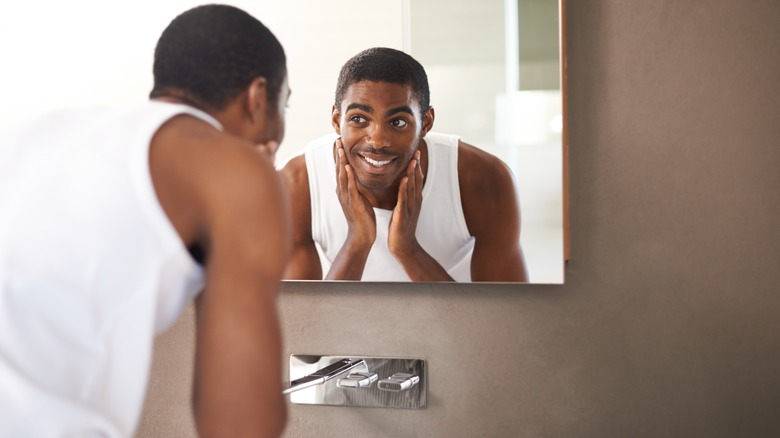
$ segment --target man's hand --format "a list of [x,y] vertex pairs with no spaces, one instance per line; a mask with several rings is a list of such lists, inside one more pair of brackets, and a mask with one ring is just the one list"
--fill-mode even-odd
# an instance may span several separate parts
[[354,169],[348,164],[342,142],[340,138],[336,140],[336,155],[337,195],[348,225],[348,234],[345,242],[333,262],[329,271],[326,276],[325,280],[360,280],[371,248],[376,238],[376,220],[372,206],[366,197],[359,192]]
[[348,235],[347,240],[352,243],[369,247],[374,243],[376,236],[376,221],[373,208],[368,199],[358,191],[354,169],[348,164],[341,138],[336,140],[337,163],[337,194],[348,225]]
[[401,181],[399,187],[398,200],[392,216],[388,236],[388,247],[391,253],[398,259],[408,256],[421,249],[416,238],[416,229],[422,203],[423,173],[420,163],[420,152],[418,149],[408,166],[406,175]]
[[279,148],[280,144],[276,141],[270,140],[264,143],[259,143],[255,145],[255,149],[268,157],[273,164],[275,161],[276,153]]
[[406,174],[401,181],[399,188],[398,201],[393,213],[388,233],[388,246],[389,250],[402,266],[412,281],[453,281],[452,277],[445,270],[419,243],[416,237],[416,230],[422,204],[423,175],[420,160],[421,153],[418,149],[408,166]]

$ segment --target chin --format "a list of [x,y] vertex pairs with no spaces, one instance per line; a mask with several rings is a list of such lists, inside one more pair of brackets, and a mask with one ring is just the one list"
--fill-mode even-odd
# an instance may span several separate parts
[[358,184],[369,189],[375,190],[380,189],[388,189],[392,184],[395,178],[388,178],[385,176],[369,175],[357,175],[357,180]]

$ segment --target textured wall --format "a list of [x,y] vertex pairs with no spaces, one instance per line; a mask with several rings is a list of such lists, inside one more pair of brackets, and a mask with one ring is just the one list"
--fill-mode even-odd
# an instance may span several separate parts
[[[775,104],[780,100],[780,3],[775,1],[705,0],[677,1],[569,0],[567,13],[572,257],[564,286],[287,284],[280,301],[287,353],[421,356],[429,361],[429,409],[419,411],[343,408],[291,405],[287,436],[471,437],[780,436],[780,295],[780,225],[780,125]],[[183,436],[189,425],[161,426],[186,408],[189,374],[180,371],[191,353],[191,318],[189,314],[157,344],[154,382],[139,436]]]

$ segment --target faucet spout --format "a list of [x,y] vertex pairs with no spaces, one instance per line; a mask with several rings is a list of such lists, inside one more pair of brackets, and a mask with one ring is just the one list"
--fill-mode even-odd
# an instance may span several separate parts
[[364,359],[353,359],[345,358],[305,376],[284,384],[282,394],[289,394],[293,392],[313,386],[322,384],[362,365],[367,371],[368,367]]

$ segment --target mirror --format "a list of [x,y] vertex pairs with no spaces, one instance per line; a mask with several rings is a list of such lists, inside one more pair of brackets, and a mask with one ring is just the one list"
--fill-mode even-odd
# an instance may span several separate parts
[[[301,153],[307,142],[333,131],[329,118],[338,73],[343,63],[360,51],[373,46],[400,48],[409,53],[425,67],[431,89],[431,105],[437,110],[433,131],[459,135],[464,142],[477,146],[504,161],[514,174],[522,215],[521,243],[531,283],[563,283],[564,263],[562,107],[558,0],[492,0],[481,2],[465,0],[405,0],[399,6],[374,1],[354,13],[351,8],[327,7],[305,3],[313,11],[303,18],[290,11],[278,11],[278,25],[272,21],[272,30],[277,31],[290,56],[290,77],[294,90],[288,117],[302,115],[300,123],[290,122],[290,126],[317,127],[303,135],[301,130],[288,134],[296,137],[285,144],[279,160],[280,164]],[[315,40],[290,31],[294,22],[318,36]],[[304,82],[295,79],[312,68],[311,59],[317,59],[318,72],[307,76]],[[306,53],[307,59],[292,59]],[[322,271],[327,273],[327,262]]]
[[[558,0],[488,0],[481,2],[434,0],[366,0],[357,8],[347,0],[242,0],[226,2],[241,8],[263,21],[277,36],[286,49],[292,94],[287,119],[287,135],[277,158],[278,166],[299,153],[310,140],[334,131],[329,120],[337,76],[344,62],[363,49],[380,46],[404,49],[425,66],[431,87],[431,102],[437,112],[434,131],[452,133],[504,160],[516,176],[523,219],[521,239],[531,283],[563,283],[562,167],[560,131],[560,96],[557,42]],[[205,1],[183,0],[167,3],[145,0],[109,5],[99,0],[72,0],[64,3],[51,0],[44,4],[17,2],[0,5],[0,16],[9,17],[0,28],[0,44],[8,65],[24,66],[6,70],[0,89],[5,104],[0,109],[0,128],[35,114],[63,107],[126,104],[146,101],[152,83],[151,70],[154,46],[163,28],[179,13]]]

